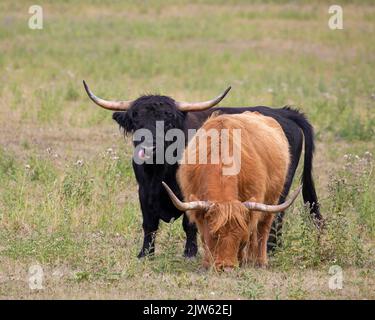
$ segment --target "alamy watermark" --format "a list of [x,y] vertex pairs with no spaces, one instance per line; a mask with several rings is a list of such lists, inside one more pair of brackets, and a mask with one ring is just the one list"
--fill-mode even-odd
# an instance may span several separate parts
[[[156,121],[156,127],[154,133],[150,130],[144,128],[137,130],[133,133],[133,140],[135,144],[133,159],[136,164],[168,164],[173,165],[177,163],[182,164],[222,164],[222,171],[223,175],[235,175],[239,173],[241,165],[241,129],[234,128],[217,130],[215,129],[206,130],[202,128],[198,130],[194,129],[188,129],[187,136],[183,130],[174,128],[164,131],[164,121]],[[186,141],[190,141],[188,146],[185,150]],[[185,156],[181,155],[185,152]]]
[[28,21],[28,27],[33,30],[43,29],[43,9],[41,6],[37,5],[33,5],[29,7],[28,13],[31,14],[31,15]]
[[329,279],[328,283],[329,289],[334,290],[339,290],[343,289],[343,271],[341,267],[337,265],[330,266],[329,273],[331,276]]
[[328,26],[331,30],[335,30],[339,29],[341,30],[344,28],[343,23],[343,8],[339,5],[331,5],[328,10],[328,13],[331,15],[328,21]]
[[[342,6],[334,4],[328,8],[328,13],[330,16],[328,22],[328,27],[332,30],[341,30],[344,28],[343,23],[343,10]],[[43,10],[42,6],[34,4],[29,7],[28,13],[31,15],[28,21],[28,27],[33,30],[38,30],[43,29]]]
[[38,264],[37,264],[30,266],[30,267],[28,271],[28,280],[29,288],[32,290],[40,290],[44,289],[43,284],[44,277],[44,273],[43,268]]

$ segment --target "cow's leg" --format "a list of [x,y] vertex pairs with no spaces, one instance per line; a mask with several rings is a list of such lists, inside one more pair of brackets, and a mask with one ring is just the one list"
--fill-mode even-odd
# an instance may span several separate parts
[[153,255],[155,250],[155,239],[156,233],[158,229],[159,223],[159,218],[154,211],[148,204],[147,192],[140,187],[139,190],[139,196],[142,213],[143,219],[143,223],[142,225],[144,233],[144,239],[142,248],[138,255],[138,259],[144,257],[148,255]]
[[258,252],[257,262],[258,266],[262,267],[266,267],[268,265],[267,248],[267,240],[268,240],[272,224],[274,217],[272,213],[267,213],[263,218],[258,224],[258,239],[259,243]]
[[238,260],[240,264],[241,265],[246,263],[246,253],[248,242],[244,243],[241,243],[240,248],[239,246],[238,256]]
[[198,248],[197,243],[197,229],[194,223],[190,223],[190,222],[186,214],[183,215],[183,220],[182,225],[183,223],[183,228],[186,234],[186,241],[184,253],[184,256],[188,258],[195,257],[197,253]]
[[251,230],[250,239],[250,240],[248,248],[247,261],[254,264],[256,262],[258,249],[258,233],[256,229],[252,231]]
[[138,255],[138,259],[144,257],[148,255],[153,255],[155,251],[155,238],[159,223],[159,218],[154,218],[156,219],[148,219],[143,221],[144,239],[142,248]]
[[[282,226],[285,213],[283,210],[282,212],[278,213],[272,224],[268,240],[267,247],[268,252],[274,252],[276,248],[281,246]],[[281,197],[279,201],[285,201],[285,197]]]
[[[296,170],[297,169],[301,153],[303,141],[303,136],[301,130],[297,130],[297,134],[293,131],[289,132],[287,135],[289,141],[290,149],[290,153],[291,157],[287,175],[283,189],[282,194],[278,201],[279,204],[284,202],[290,190]],[[282,244],[281,242],[283,219],[286,212],[280,212],[276,217],[273,222],[268,241],[268,245],[267,248],[269,252],[273,252],[276,248]]]
[[[260,213],[256,211],[252,211],[251,214],[250,222],[249,227],[249,241],[247,245],[247,251],[245,248],[245,255],[244,257],[245,263],[255,264],[257,260],[258,252],[258,232],[257,228],[258,220],[258,216]],[[255,200],[250,200],[253,201]]]
[[159,217],[152,206],[150,206],[149,201],[150,203],[148,191],[146,190],[140,185],[138,190],[143,220],[142,226],[144,233],[144,239],[142,248],[138,255],[138,259],[144,257],[148,255],[153,255],[155,250],[155,239],[156,233],[158,229],[159,223]]
[[[281,245],[281,240],[283,220],[285,214],[284,210],[276,215],[276,217],[273,221],[268,239],[267,250],[272,253],[275,249]],[[284,202],[290,190],[295,172],[296,168],[295,165],[299,165],[297,161],[296,164],[291,165],[282,193],[278,201],[279,204]]]

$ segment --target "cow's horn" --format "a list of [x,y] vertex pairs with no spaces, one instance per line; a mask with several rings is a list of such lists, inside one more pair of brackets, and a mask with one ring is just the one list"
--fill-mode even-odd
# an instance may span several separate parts
[[162,183],[175,207],[178,209],[182,211],[193,210],[203,210],[207,211],[208,210],[210,206],[210,202],[208,201],[200,201],[184,202],[180,201],[177,197],[165,182],[162,182]]
[[243,202],[243,203],[247,209],[252,210],[267,212],[276,213],[286,210],[294,201],[296,199],[302,188],[302,184],[291,196],[288,200],[281,204],[277,205],[267,205],[262,203],[250,202]]
[[91,100],[95,103],[103,108],[114,111],[124,111],[128,110],[133,101],[111,101],[105,100],[94,95],[89,88],[85,81],[83,79],[83,84],[86,91]]
[[186,112],[191,111],[200,111],[208,109],[218,104],[227,94],[230,91],[231,87],[229,86],[222,94],[212,100],[200,102],[192,102],[194,103],[188,102],[180,102],[176,101],[176,105],[179,110],[182,111]]

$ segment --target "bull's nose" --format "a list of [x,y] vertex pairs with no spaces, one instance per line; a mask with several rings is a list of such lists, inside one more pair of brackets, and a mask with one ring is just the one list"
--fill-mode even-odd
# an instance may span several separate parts
[[224,272],[229,273],[234,271],[235,267],[235,265],[230,263],[217,263],[216,261],[215,265],[215,269],[220,272]]
[[145,160],[150,159],[154,151],[155,147],[156,146],[141,145],[141,146],[138,151],[138,158],[143,159],[141,160]]
[[140,148],[138,152],[138,157],[141,159],[145,159],[145,152],[143,148]]

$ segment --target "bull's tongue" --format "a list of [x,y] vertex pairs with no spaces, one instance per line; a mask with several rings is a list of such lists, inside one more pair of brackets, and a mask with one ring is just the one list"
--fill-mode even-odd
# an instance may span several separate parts
[[143,160],[144,158],[145,160],[145,152],[143,148],[140,148],[138,152],[138,157]]

